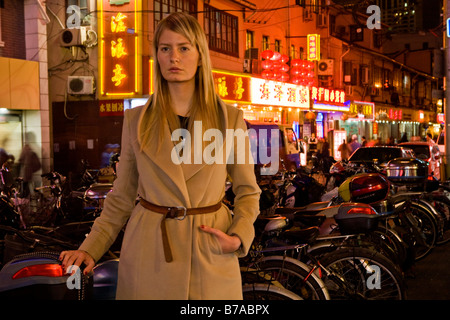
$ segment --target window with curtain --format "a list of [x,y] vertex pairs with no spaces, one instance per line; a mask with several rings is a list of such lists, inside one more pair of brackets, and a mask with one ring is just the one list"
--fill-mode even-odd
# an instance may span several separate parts
[[239,56],[238,33],[238,18],[230,14],[206,4],[204,6],[204,29],[209,42],[209,48],[211,50],[237,57]]
[[189,0],[153,0],[154,6],[154,27],[156,28],[157,24],[166,16],[174,12],[185,12],[197,18],[197,1]]

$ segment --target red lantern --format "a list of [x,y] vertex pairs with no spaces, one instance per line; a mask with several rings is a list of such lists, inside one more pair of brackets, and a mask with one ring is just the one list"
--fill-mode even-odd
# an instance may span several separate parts
[[261,53],[262,58],[267,60],[272,58],[274,54],[275,53],[271,50],[266,50]]
[[302,71],[301,67],[297,66],[295,66],[291,68],[291,74],[296,75],[294,76],[298,76],[301,72]]
[[272,64],[272,68],[276,70],[279,69],[280,69],[281,65],[282,64],[278,61],[273,61]]
[[292,84],[293,83],[297,85],[300,85],[302,80],[303,79],[299,76],[294,76],[292,80]]
[[273,73],[273,74],[271,78],[273,80],[279,80],[281,76],[281,72],[277,70],[276,69]]
[[305,116],[306,119],[312,120],[316,119],[316,114],[314,112],[310,111],[308,111]]
[[289,67],[286,63],[282,63],[280,66],[279,70],[283,72],[287,72],[289,71]]
[[294,67],[299,67],[301,64],[301,59],[293,59],[291,62],[291,66]]
[[288,73],[284,72],[282,72],[279,79],[281,79],[279,80],[285,82],[289,81],[289,77],[290,78]]
[[280,60],[281,56],[281,55],[280,53],[275,51],[274,53],[273,51],[273,55],[271,59],[271,60],[278,61],[276,60]]
[[273,72],[269,70],[264,70],[261,75],[262,75],[263,78],[267,80],[272,78],[273,76]]
[[289,61],[289,57],[286,55],[281,55],[280,59],[281,63],[287,63]]
[[261,63],[261,67],[264,69],[271,69],[273,65],[273,62],[270,60],[263,60]]

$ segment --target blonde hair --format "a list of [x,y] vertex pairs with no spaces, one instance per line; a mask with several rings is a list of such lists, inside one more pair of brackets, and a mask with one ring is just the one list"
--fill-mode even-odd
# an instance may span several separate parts
[[[195,120],[201,120],[203,129],[216,128],[221,129],[218,110],[219,106],[214,87],[214,83],[211,64],[206,36],[198,21],[194,17],[182,12],[175,12],[160,21],[155,31],[153,41],[153,56],[156,57],[160,38],[163,31],[168,29],[181,35],[190,41],[192,45],[196,47],[199,53],[199,65],[195,77],[196,85],[192,105],[190,109],[189,122],[188,128],[191,129]],[[174,130],[180,127],[180,121],[171,106],[170,96],[167,82],[162,76],[158,61],[155,58],[154,65],[154,92],[138,125],[138,138],[142,148],[148,143],[151,128],[158,128],[159,140],[158,149],[163,138],[164,126],[167,118],[170,130]]]

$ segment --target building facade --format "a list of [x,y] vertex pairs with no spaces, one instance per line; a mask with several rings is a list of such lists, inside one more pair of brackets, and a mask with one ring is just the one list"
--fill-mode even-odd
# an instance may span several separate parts
[[[331,141],[332,155],[342,140],[354,134],[369,139],[400,139],[405,131],[410,136],[421,136],[436,125],[439,111],[439,92],[442,81],[438,63],[439,49],[427,50],[427,59],[423,59],[424,52],[407,53],[393,47],[388,25],[381,23],[381,29],[368,28],[367,20],[370,16],[329,0],[291,0],[285,1],[253,0],[200,1],[192,0],[166,0],[144,1],[90,0],[17,1],[5,0],[0,10],[2,22],[0,53],[1,59],[37,62],[39,96],[27,108],[1,103],[10,113],[21,112],[21,144],[27,131],[37,132],[35,142],[44,164],[43,170],[57,170],[64,174],[80,170],[81,159],[87,159],[93,168],[98,168],[105,144],[120,144],[123,113],[125,109],[144,104],[152,92],[152,61],[151,42],[156,24],[168,13],[181,10],[188,12],[199,20],[208,36],[217,92],[226,102],[243,109],[247,121],[282,124],[293,128],[299,138],[322,137]],[[16,58],[7,55],[12,45],[5,30],[11,27],[5,10],[15,7],[26,26]]]

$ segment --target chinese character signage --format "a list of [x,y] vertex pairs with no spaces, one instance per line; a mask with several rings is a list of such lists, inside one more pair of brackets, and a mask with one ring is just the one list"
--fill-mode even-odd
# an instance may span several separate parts
[[373,102],[357,101],[353,101],[350,105],[349,113],[350,112],[349,118],[360,120],[374,120],[374,115],[375,117],[374,110],[375,106]]
[[123,99],[119,99],[117,100],[100,100],[99,103],[99,115],[102,116],[123,116],[124,108],[124,101]]
[[216,91],[217,94],[224,100],[250,103],[250,87],[251,77],[216,71],[213,71],[214,82]]
[[313,61],[314,60],[320,60],[320,35],[318,34],[308,34],[307,37],[307,60]]
[[258,104],[280,106],[295,107],[308,109],[310,100],[308,87],[296,85],[288,83],[264,80],[265,79],[252,78],[251,83],[251,103]]
[[326,103],[339,105],[343,105],[345,102],[345,92],[342,90],[330,89],[321,87],[311,86],[311,98],[314,102],[319,103]]
[[99,65],[100,89],[101,95],[118,96],[129,96],[139,93],[139,83],[138,72],[140,63],[138,58],[139,48],[139,38],[140,32],[138,18],[138,5],[139,1],[131,0],[111,1],[99,0],[100,15],[99,24],[100,42]]
[[403,120],[403,111],[402,109],[392,108],[377,108],[375,115],[376,120],[389,120],[394,121],[399,120],[397,121]]

